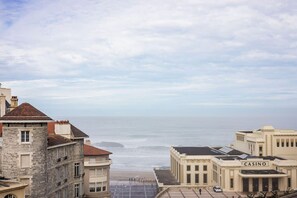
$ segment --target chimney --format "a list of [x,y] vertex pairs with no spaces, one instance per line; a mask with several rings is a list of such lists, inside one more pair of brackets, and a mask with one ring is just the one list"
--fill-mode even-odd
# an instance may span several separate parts
[[5,95],[1,94],[0,97],[0,117],[4,116],[6,112],[6,102]]
[[12,96],[11,98],[10,111],[14,110],[18,105],[18,100],[17,96]]
[[85,140],[85,144],[87,145],[91,145],[91,140],[87,139],[89,140]]

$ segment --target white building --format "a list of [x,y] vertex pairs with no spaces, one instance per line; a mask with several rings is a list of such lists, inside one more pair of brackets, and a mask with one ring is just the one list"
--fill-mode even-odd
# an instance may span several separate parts
[[272,127],[265,127],[255,131],[241,131],[236,133],[236,140],[234,144],[234,148],[228,147],[171,147],[170,152],[170,171],[155,170],[155,174],[158,182],[159,187],[191,187],[200,188],[218,185],[225,191],[234,192],[258,192],[263,191],[267,192],[276,191],[285,191],[289,189],[297,189],[297,136],[297,132],[293,130],[277,130]]
[[293,159],[297,160],[297,130],[291,130],[275,129],[271,126],[265,126],[262,128],[257,130],[251,131],[238,131],[236,134],[236,139],[234,143],[233,148],[255,156],[277,156],[282,157],[288,159]]

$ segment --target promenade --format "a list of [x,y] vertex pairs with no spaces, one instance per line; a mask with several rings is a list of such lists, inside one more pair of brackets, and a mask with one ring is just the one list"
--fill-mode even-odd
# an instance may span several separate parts
[[110,182],[110,186],[111,194],[113,198],[153,198],[156,196],[157,192],[157,184],[154,182],[138,181],[134,181],[130,180],[132,181],[112,181]]

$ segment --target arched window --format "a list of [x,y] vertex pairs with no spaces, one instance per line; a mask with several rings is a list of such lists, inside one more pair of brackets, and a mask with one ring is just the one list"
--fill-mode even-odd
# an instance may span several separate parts
[[18,198],[16,196],[12,194],[9,194],[4,197],[5,198]]

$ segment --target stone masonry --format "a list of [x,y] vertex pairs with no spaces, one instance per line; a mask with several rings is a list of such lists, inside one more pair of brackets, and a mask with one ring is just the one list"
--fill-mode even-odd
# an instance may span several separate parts
[[[30,184],[31,197],[37,197],[41,198],[46,197],[47,180],[46,173],[46,167],[47,163],[46,159],[47,143],[47,123],[33,123],[29,124],[19,123],[10,123],[8,124],[3,124],[3,133],[2,160],[2,168],[3,176],[9,178],[18,178],[29,179],[31,186]],[[30,166],[25,168],[21,168],[20,163],[20,158],[21,154],[30,154]],[[21,131],[29,131],[30,137],[30,142],[22,143],[21,140]]]

